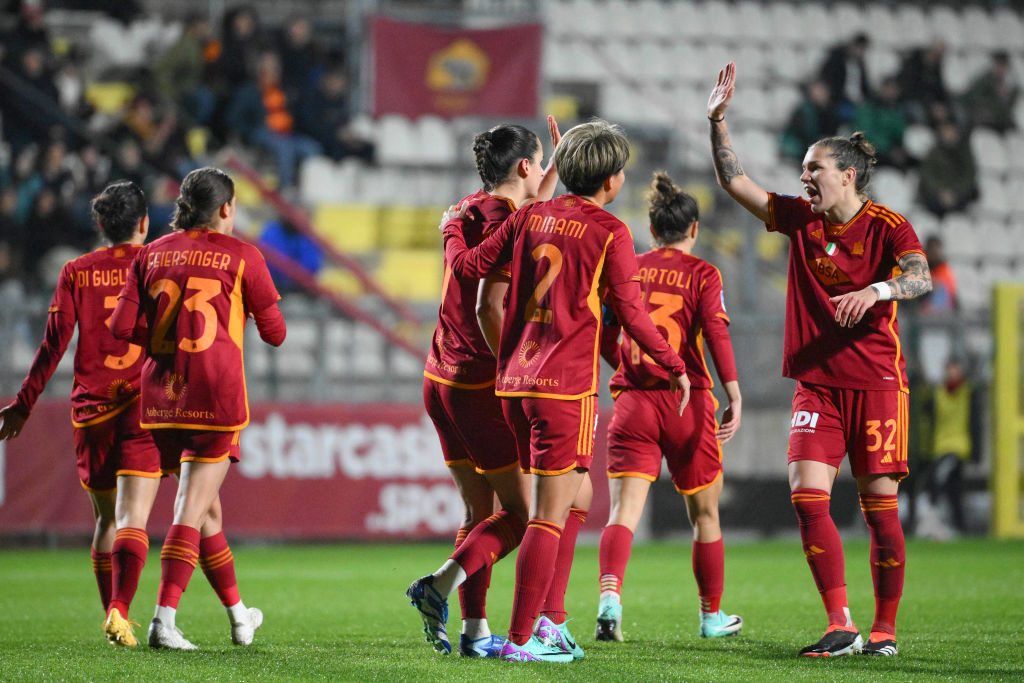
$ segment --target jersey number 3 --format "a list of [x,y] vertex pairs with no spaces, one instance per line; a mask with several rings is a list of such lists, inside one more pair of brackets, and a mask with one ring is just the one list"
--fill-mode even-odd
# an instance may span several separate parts
[[[195,290],[194,294],[183,301],[183,294],[177,283],[168,279],[159,279],[150,286],[149,294],[156,301],[162,294],[168,297],[167,305],[155,326],[151,339],[151,353],[156,354],[167,354],[174,353],[175,347],[189,353],[198,353],[210,348],[217,334],[217,312],[209,301],[221,293],[221,282],[213,279],[193,276],[186,281],[186,291]],[[172,324],[176,321],[182,305],[189,312],[199,314],[202,318],[202,332],[197,338],[182,338],[175,346],[175,340],[167,337]]]

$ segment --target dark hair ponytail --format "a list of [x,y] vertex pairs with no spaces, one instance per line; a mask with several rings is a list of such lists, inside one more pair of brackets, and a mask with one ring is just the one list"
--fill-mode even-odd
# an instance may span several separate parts
[[147,213],[148,208],[143,190],[136,183],[129,181],[119,181],[109,185],[91,201],[90,205],[92,217],[102,233],[111,243],[116,244],[128,241],[133,234],[139,222]]
[[536,151],[539,140],[536,134],[523,126],[512,124],[502,124],[475,136],[473,146],[477,169],[485,190],[489,192],[509,178],[518,162],[523,159],[532,159]]
[[699,218],[699,207],[694,197],[678,187],[665,172],[656,172],[647,195],[650,223],[657,242],[663,246],[687,238],[690,225]]
[[863,132],[857,130],[849,138],[839,137],[828,137],[814,143],[828,148],[839,169],[854,168],[856,172],[855,188],[859,196],[865,200],[869,198],[868,188],[870,184],[872,169],[877,163],[876,151],[874,146],[866,139]]
[[176,230],[187,230],[198,227],[208,227],[219,207],[225,203],[230,202],[234,196],[234,184],[229,175],[216,168],[204,167],[190,172],[182,182],[171,225]]

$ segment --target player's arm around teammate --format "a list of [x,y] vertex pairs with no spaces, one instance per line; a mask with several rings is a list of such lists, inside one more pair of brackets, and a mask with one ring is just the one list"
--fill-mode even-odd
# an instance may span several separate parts
[[[799,521],[805,554],[828,614],[829,626],[820,641],[800,651],[804,656],[836,656],[860,651],[880,655],[896,655],[895,619],[903,584],[906,557],[897,504],[898,481],[907,474],[907,381],[894,302],[914,298],[931,290],[931,278],[921,245],[910,223],[895,211],[871,201],[868,192],[875,150],[860,134],[820,139],[805,152],[800,178],[807,199],[767,193],[746,176],[730,143],[725,118],[737,82],[734,63],[722,70],[708,101],[712,153],[719,184],[741,205],[766,224],[769,231],[780,232],[790,239],[785,348],[783,374],[797,380],[788,450],[790,493]],[[842,543],[829,513],[831,489],[842,460],[848,453],[872,541],[872,570],[876,599],[875,619],[866,645],[853,624],[846,597]]]
[[[601,593],[596,630],[597,640],[622,641],[621,589],[634,533],[642,515],[651,483],[659,476],[663,456],[677,490],[683,494],[694,533],[692,562],[701,600],[700,634],[705,637],[731,636],[741,629],[742,619],[720,611],[724,572],[724,548],[717,509],[722,486],[722,443],[728,441],[740,425],[741,397],[729,333],[720,273],[713,266],[691,255],[699,230],[697,200],[678,188],[665,173],[655,175],[649,195],[650,229],[658,248],[637,258],[648,312],[669,343],[685,359],[691,381],[691,400],[682,416],[676,415],[668,395],[664,372],[649,362],[626,335],[611,359],[616,370],[610,385],[617,402],[609,429],[608,475],[611,500],[610,518],[602,534],[599,553]],[[716,401],[711,397],[711,379],[704,366],[702,350],[705,337],[729,401],[722,426],[715,421]],[[613,322],[605,329],[609,337],[618,337],[618,327]]]
[[[145,247],[133,264],[110,323],[116,337],[131,338],[141,320],[145,320],[147,359],[142,372],[142,426],[151,430],[166,466],[180,464],[181,473],[174,508],[174,518],[161,553],[162,572],[156,614],[150,626],[149,645],[179,649],[195,649],[175,626],[176,607],[202,552],[205,530],[220,538],[219,489],[231,462],[239,459],[239,433],[249,419],[241,348],[247,316],[253,316],[262,339],[273,345],[281,345],[287,329],[276,302],[279,298],[259,250],[231,236],[235,217],[234,183],[227,174],[210,167],[191,172],[183,181],[172,225],[176,230]],[[252,643],[252,632],[262,624],[262,613],[238,601],[228,608],[235,643]],[[220,560],[231,559],[225,543]]]
[[[495,352],[509,280],[507,267],[480,279],[455,277],[446,265],[438,321],[424,372],[424,404],[438,434],[445,460],[464,504],[464,519],[456,537],[455,552],[438,570],[413,582],[406,593],[423,621],[426,640],[439,652],[448,653],[452,648],[446,628],[447,598],[458,587],[462,618],[459,654],[472,657],[496,657],[505,639],[491,635],[484,611],[492,564],[519,545],[528,517],[528,479],[520,472],[514,436],[506,424],[498,397],[494,393],[496,369]],[[463,218],[463,238],[475,245],[515,209],[538,199],[549,199],[558,180],[551,164],[544,170],[542,144],[534,133],[523,126],[502,124],[475,136],[473,150],[483,187],[450,210]],[[560,136],[553,118],[548,119],[553,146]],[[495,494],[502,508],[494,511]]]

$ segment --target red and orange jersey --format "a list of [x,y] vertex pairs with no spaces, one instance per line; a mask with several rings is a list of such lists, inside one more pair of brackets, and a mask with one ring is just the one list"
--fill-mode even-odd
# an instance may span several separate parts
[[835,320],[835,305],[829,302],[830,297],[862,289],[875,282],[889,280],[900,272],[897,261],[911,252],[923,253],[918,237],[906,218],[881,205],[867,200],[857,215],[844,225],[832,225],[820,214],[813,213],[805,199],[772,193],[770,198],[768,230],[785,234],[790,240],[788,284],[783,373],[787,377],[825,386],[864,390],[891,389],[907,390],[905,361],[899,339],[896,301],[879,302],[869,310],[862,321],[852,328],[840,327]]
[[602,292],[617,301],[625,329],[633,329],[643,349],[652,353],[659,362],[681,373],[686,369],[640,309],[636,259],[631,236],[626,225],[599,206],[575,195],[564,195],[547,201],[535,203],[516,211],[476,248],[468,252],[457,221],[445,226],[446,256],[453,272],[461,276],[479,277],[511,259],[511,280],[499,347],[496,393],[502,396],[527,396],[562,399],[577,399],[597,392]]
[[142,371],[142,426],[148,428],[174,428],[216,430],[237,430],[247,425],[249,418],[243,362],[243,333],[247,314],[259,314],[275,306],[279,297],[259,249],[231,236],[200,229],[166,235],[143,248],[130,269],[114,322],[114,332],[120,336],[127,334],[137,319],[143,319],[146,329],[142,336],[146,357]]
[[138,398],[142,354],[139,346],[115,338],[110,330],[109,323],[118,295],[126,281],[129,266],[141,247],[124,245],[99,249],[68,262],[63,268],[50,306],[44,340],[39,348],[14,404],[28,414],[60,361],[78,325],[79,337],[74,360],[74,380],[71,397],[73,423],[77,426],[86,426],[116,415]]
[[[736,380],[737,376],[731,341],[728,330],[729,319],[725,306],[721,274],[712,264],[674,248],[660,248],[638,256],[639,273],[644,302],[651,319],[670,345],[684,360],[692,388],[711,389],[714,384],[704,358],[704,344],[706,338],[720,379],[724,382]],[[645,354],[628,334],[624,334],[618,349],[618,367],[610,383],[613,394],[628,389],[669,389],[667,371]]]
[[[446,258],[438,319],[424,373],[425,377],[452,386],[462,388],[481,388],[494,385],[496,372],[496,361],[485,340],[477,322],[476,309],[480,281],[475,278],[455,278]],[[458,202],[470,202],[462,224],[463,236],[468,247],[475,247],[516,209],[515,205],[511,200],[480,190]]]

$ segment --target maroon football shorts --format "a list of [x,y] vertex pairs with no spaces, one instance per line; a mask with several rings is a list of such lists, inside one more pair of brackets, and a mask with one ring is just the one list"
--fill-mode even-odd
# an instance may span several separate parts
[[423,392],[424,404],[438,434],[446,464],[450,467],[466,465],[471,466],[480,474],[493,473],[514,469],[518,463],[515,439],[502,413],[501,402],[495,395],[493,386],[481,389],[467,389],[449,386],[424,377]]
[[140,401],[135,400],[122,411],[106,419],[87,426],[74,428],[74,439],[78,473],[83,486],[88,490],[96,492],[106,492],[116,489],[116,475],[130,475],[156,478],[162,476],[159,452],[149,431],[140,427]]
[[713,484],[722,474],[722,449],[716,437],[718,426],[716,418],[717,401],[709,389],[693,389],[683,416],[678,415],[679,394],[666,390],[626,390],[617,397],[608,432],[608,477],[634,476],[654,482],[660,474],[662,457],[665,458],[673,483],[680,493],[691,495]]
[[154,440],[160,452],[162,468],[169,471],[179,469],[182,462],[216,463],[228,458],[233,462],[238,462],[240,458],[239,436],[241,430],[229,431],[197,430],[172,428],[172,429],[152,429]]
[[788,454],[788,461],[813,460],[839,468],[845,455],[849,454],[852,474],[855,478],[870,474],[897,474],[902,479],[907,473],[908,394],[898,390],[857,390],[823,386],[798,381],[793,399]]
[[558,475],[577,468],[587,469],[591,466],[597,421],[597,395],[590,395],[579,399],[566,400],[530,397],[516,398],[504,397],[502,403],[505,417],[515,433],[520,463],[523,472],[544,475]]

